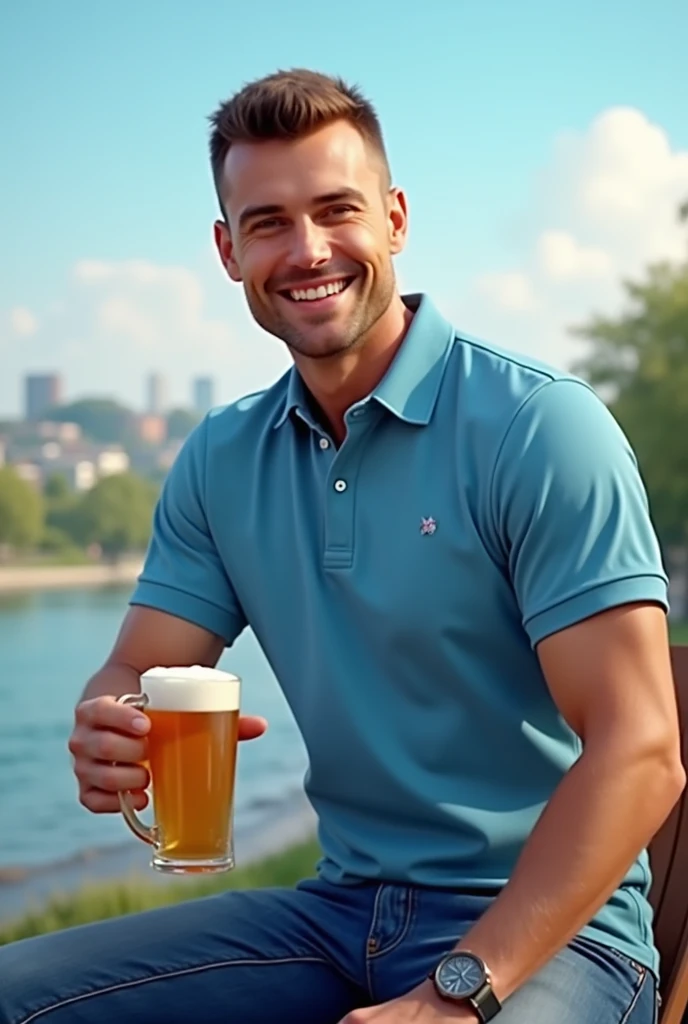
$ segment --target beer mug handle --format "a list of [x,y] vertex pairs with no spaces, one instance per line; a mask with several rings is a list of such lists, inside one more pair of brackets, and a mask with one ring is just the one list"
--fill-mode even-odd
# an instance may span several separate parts
[[[159,839],[157,826],[147,826],[143,823],[130,803],[128,791],[120,791],[118,795],[120,808],[125,821],[133,833],[145,843],[157,847]],[[117,702],[143,710],[147,706],[148,700],[145,694],[126,694],[118,697]]]

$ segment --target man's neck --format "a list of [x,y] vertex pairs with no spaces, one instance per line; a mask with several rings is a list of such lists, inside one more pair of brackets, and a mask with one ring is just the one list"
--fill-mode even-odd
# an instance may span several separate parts
[[347,435],[344,415],[351,406],[371,393],[383,378],[392,362],[409,328],[414,314],[404,305],[401,297],[397,295],[386,312],[374,326],[370,334],[356,350],[345,353],[332,359],[313,360],[295,356],[295,364],[306,386],[324,415],[330,427],[334,441],[339,446]]

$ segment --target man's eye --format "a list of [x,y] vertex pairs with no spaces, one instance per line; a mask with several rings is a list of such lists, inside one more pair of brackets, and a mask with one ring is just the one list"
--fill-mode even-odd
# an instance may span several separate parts
[[339,216],[345,215],[349,213],[354,212],[354,208],[350,205],[346,204],[338,204],[329,208],[326,212],[328,215]]
[[265,218],[253,224],[253,230],[268,230],[277,227],[281,223],[279,219],[274,217],[269,218]]

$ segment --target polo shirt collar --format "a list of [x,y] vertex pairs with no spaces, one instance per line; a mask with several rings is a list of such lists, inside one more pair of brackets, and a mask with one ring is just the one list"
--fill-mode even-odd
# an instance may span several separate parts
[[[437,399],[454,338],[454,329],[439,313],[427,295],[413,294],[401,296],[406,306],[414,312],[410,327],[389,369],[370,397],[403,421],[418,425],[426,425],[430,422]],[[275,426],[279,428],[296,408],[303,418],[309,419],[306,388],[295,366],[289,371],[285,402]]]

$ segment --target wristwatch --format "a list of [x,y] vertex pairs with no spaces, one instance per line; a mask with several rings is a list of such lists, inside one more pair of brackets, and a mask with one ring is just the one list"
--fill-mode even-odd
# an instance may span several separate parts
[[490,973],[484,962],[476,955],[466,951],[460,951],[447,954],[429,975],[440,998],[456,1004],[468,1004],[473,1008],[482,1024],[487,1024],[501,1011],[501,1004],[492,990]]

